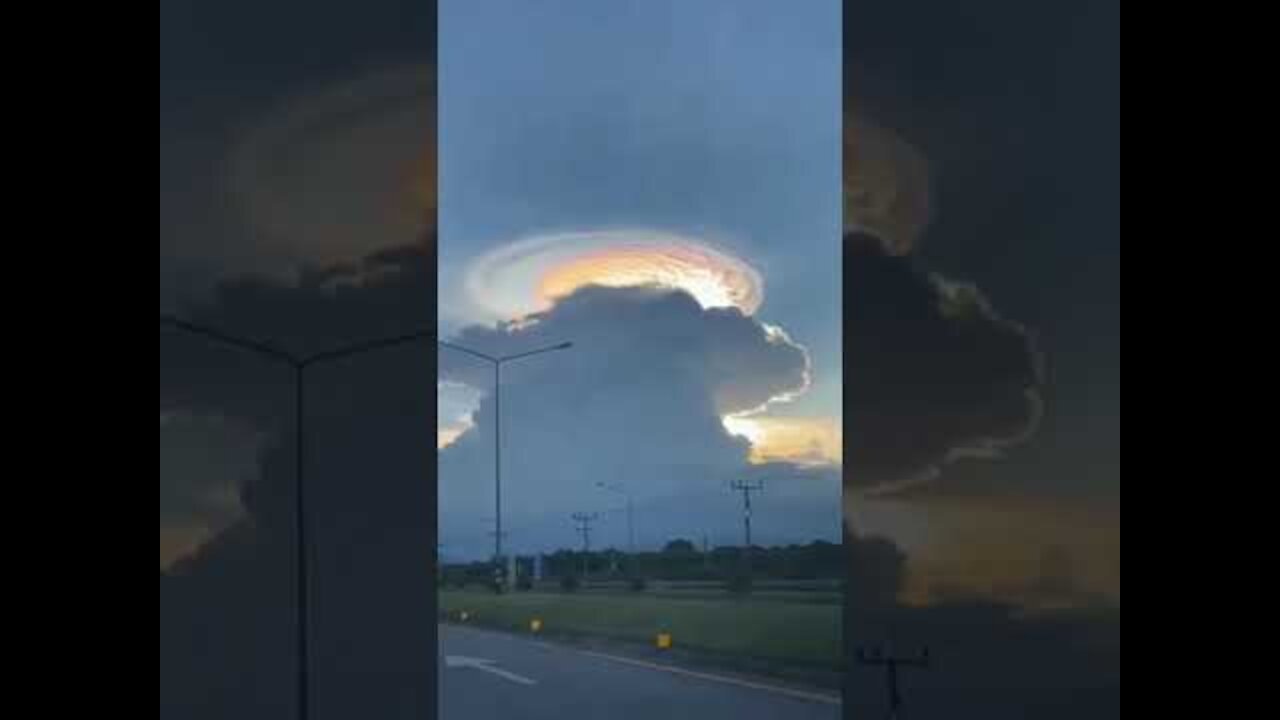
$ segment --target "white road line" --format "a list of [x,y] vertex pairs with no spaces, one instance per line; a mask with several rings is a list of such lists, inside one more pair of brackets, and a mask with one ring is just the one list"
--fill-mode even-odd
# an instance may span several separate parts
[[538,685],[537,681],[498,668],[493,661],[459,656],[446,656],[446,667],[450,669],[468,669],[481,671],[523,686],[531,687]]
[[586,656],[655,671],[694,679],[739,687],[788,697],[809,702],[839,707],[843,705],[843,700],[839,697],[762,684],[741,679],[691,671],[669,666],[628,658],[593,652],[583,651],[582,654]]

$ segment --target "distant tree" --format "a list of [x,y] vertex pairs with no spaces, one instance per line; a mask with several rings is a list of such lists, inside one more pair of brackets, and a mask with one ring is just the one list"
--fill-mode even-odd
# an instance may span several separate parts
[[664,549],[664,553],[671,555],[688,555],[697,553],[697,547],[693,542],[686,540],[680,539],[669,542]]

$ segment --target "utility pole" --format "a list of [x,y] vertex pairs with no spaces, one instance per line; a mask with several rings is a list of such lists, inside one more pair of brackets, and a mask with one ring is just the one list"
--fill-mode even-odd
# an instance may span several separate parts
[[577,513],[572,516],[577,528],[577,532],[583,537],[584,558],[583,561],[583,577],[585,581],[590,574],[591,535],[593,531],[593,525],[598,519],[598,514]]
[[931,665],[930,651],[926,648],[919,656],[909,657],[896,655],[891,648],[887,651],[882,649],[859,650],[858,657],[860,664],[870,667],[883,667],[886,671],[887,688],[890,708],[888,716],[889,720],[901,720],[904,703],[900,682],[900,670],[905,669],[930,669]]
[[732,485],[733,491],[742,493],[744,504],[745,544],[745,549],[748,554],[753,550],[753,494],[765,491],[765,485],[763,481],[752,482],[742,481],[735,481]]

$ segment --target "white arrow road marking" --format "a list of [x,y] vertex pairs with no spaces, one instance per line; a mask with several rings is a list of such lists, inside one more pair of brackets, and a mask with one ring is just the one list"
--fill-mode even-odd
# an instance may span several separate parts
[[495,661],[459,656],[446,656],[446,665],[447,669],[468,669],[481,671],[524,686],[537,686],[537,682],[528,678],[502,670],[496,666]]

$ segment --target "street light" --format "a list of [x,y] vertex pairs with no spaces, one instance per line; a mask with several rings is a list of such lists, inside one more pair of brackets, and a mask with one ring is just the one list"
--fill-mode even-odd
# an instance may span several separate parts
[[300,720],[310,720],[311,694],[310,642],[309,533],[307,517],[304,426],[305,422],[306,371],[316,366],[333,363],[357,356],[435,339],[435,330],[360,343],[310,356],[298,356],[261,342],[239,338],[215,329],[203,327],[162,313],[159,317],[160,326],[208,340],[266,358],[289,367],[295,373],[297,485],[295,495],[298,624],[297,635],[298,671],[297,691],[298,712]]
[[502,518],[503,507],[502,488],[502,446],[501,442],[502,422],[501,402],[502,368],[509,363],[548,353],[568,350],[574,347],[572,341],[553,346],[508,356],[497,357],[456,344],[443,341],[437,341],[441,347],[465,354],[491,364],[494,370],[495,438],[494,448],[495,460],[495,506],[496,510],[495,549],[494,563],[501,569],[503,557],[504,528]]
[[626,510],[628,518],[629,548],[629,554],[635,557],[636,551],[636,534],[634,518],[634,500],[624,484],[611,484],[600,482],[596,486],[603,490],[616,493],[622,495],[626,500]]

